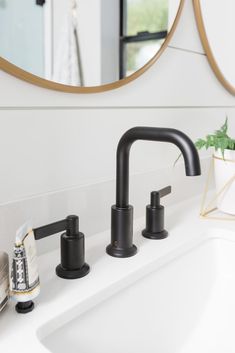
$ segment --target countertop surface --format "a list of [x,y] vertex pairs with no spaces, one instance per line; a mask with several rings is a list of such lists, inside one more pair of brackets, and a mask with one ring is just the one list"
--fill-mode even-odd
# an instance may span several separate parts
[[89,275],[81,279],[73,280],[66,280],[56,277],[55,268],[60,261],[59,249],[41,256],[38,258],[41,286],[41,294],[34,300],[35,308],[33,312],[24,315],[16,313],[14,308],[15,304],[12,300],[0,315],[0,351],[5,353],[28,352],[49,352],[41,342],[44,337],[70,320],[109,297],[123,288],[151,272],[158,266],[168,262],[171,258],[171,254],[177,254],[177,250],[188,243],[201,240],[208,234],[218,234],[226,230],[235,234],[235,221],[223,221],[200,218],[199,212],[200,198],[194,198],[166,208],[166,228],[169,232],[169,237],[163,240],[151,240],[141,237],[141,231],[145,225],[145,217],[134,221],[134,242],[138,248],[138,252],[136,256],[124,259],[119,259],[108,256],[104,250],[110,241],[110,231],[97,234],[86,239],[86,262],[92,267]]

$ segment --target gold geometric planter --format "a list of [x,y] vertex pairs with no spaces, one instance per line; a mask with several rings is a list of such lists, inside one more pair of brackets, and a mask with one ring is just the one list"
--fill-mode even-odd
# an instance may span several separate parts
[[[208,201],[208,192],[212,183],[213,178],[214,166],[214,162],[215,158],[219,158],[214,156],[213,156],[211,160],[211,161],[204,191],[202,201],[201,207],[200,214],[201,217],[214,220],[235,221],[235,215],[232,215],[226,214],[217,209],[216,203],[217,199],[235,182],[235,174],[230,178],[218,192],[214,194],[212,198]],[[235,162],[235,161],[227,160],[227,161],[231,162]]]

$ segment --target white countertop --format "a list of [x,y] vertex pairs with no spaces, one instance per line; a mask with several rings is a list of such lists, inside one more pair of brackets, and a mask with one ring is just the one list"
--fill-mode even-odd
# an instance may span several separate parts
[[108,256],[104,250],[110,241],[110,231],[100,233],[86,239],[86,262],[92,267],[89,275],[81,279],[73,280],[65,280],[56,276],[55,267],[60,261],[59,249],[39,257],[39,266],[41,285],[41,293],[35,300],[35,308],[33,312],[24,315],[16,313],[14,309],[15,302],[10,302],[0,316],[0,351],[4,353],[28,352],[49,352],[41,343],[40,339],[63,324],[94,306],[106,298],[124,288],[129,284],[151,272],[156,266],[157,262],[162,265],[170,260],[171,253],[175,253],[187,243],[203,238],[207,232],[229,230],[235,233],[235,223],[231,221],[218,221],[199,218],[199,198],[195,198],[170,207],[166,208],[166,228],[170,233],[168,238],[163,240],[151,240],[141,237],[141,231],[145,225],[145,217],[135,221],[134,243],[139,248],[136,256],[124,259],[119,259]]

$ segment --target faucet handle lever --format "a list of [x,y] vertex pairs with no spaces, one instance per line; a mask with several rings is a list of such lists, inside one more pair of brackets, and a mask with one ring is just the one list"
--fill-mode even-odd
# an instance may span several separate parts
[[160,198],[166,196],[171,193],[172,189],[171,186],[168,186],[158,191],[152,191],[151,194],[151,207],[155,208],[160,206]]
[[168,236],[168,232],[164,229],[164,208],[160,203],[160,198],[170,194],[172,189],[170,185],[158,191],[152,191],[151,194],[151,204],[146,206],[146,228],[142,231],[142,235],[147,238],[152,239],[163,239],[167,237]]
[[168,187],[165,187],[158,191],[160,198],[162,198],[162,197],[166,196],[171,193],[172,189],[172,187],[170,186],[166,186]]

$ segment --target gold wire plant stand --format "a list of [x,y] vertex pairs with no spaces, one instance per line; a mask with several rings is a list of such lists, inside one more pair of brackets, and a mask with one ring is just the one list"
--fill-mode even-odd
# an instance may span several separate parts
[[[209,201],[208,200],[208,193],[211,185],[212,185],[214,166],[215,159],[222,159],[213,155],[211,159],[209,170],[203,195],[200,213],[200,217],[215,220],[231,221],[235,221],[235,215],[231,215],[224,213],[217,208],[216,203],[216,202],[221,195],[228,190],[235,181],[235,172],[234,174],[224,185],[219,191],[215,193]],[[226,161],[235,163],[235,161],[233,160],[228,160],[224,159],[225,163]]]

